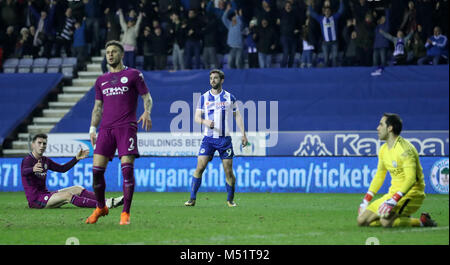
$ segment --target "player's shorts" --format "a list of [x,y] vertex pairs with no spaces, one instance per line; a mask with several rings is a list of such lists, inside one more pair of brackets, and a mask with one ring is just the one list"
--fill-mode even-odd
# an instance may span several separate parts
[[216,149],[219,153],[221,159],[231,159],[234,157],[234,153],[232,143],[231,137],[230,136],[215,138],[205,136],[202,141],[198,155],[205,156],[214,156]]
[[45,208],[51,196],[57,192],[43,192],[38,194],[33,201],[29,201],[29,203],[28,203],[30,208],[35,208],[40,209]]
[[137,144],[137,127],[132,125],[129,126],[127,126],[112,128],[100,128],[98,134],[94,152],[94,154],[102,155],[109,158],[110,162],[114,157],[117,148],[119,158],[123,156],[129,155],[133,155],[138,159],[139,155]]
[[[425,197],[425,193],[418,191],[411,191],[404,195],[400,200],[394,208],[393,208],[392,212],[396,213],[402,217],[406,217],[410,216],[418,210],[421,206]],[[367,209],[376,214],[378,214],[378,210],[382,203],[391,198],[395,193],[388,193],[371,203],[367,208]]]

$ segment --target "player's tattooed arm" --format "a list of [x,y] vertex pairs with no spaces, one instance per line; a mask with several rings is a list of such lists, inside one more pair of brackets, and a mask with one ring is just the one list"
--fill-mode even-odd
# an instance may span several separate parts
[[93,108],[91,120],[91,126],[89,132],[90,137],[91,141],[91,144],[94,146],[96,142],[96,129],[98,126],[100,122],[103,110],[103,101],[99,100],[95,100],[94,108]]
[[137,122],[138,123],[140,123],[142,120],[142,128],[148,131],[152,128],[152,122],[150,117],[151,111],[153,104],[152,98],[150,94],[151,93],[147,93],[143,95],[142,96],[144,107],[144,112],[141,116]]
[[144,104],[144,108],[146,112],[148,112],[149,116],[151,114],[151,110],[153,105],[153,101],[151,96],[150,93],[149,93],[142,95],[143,102]]
[[100,122],[103,110],[103,101],[99,100],[95,100],[94,109],[93,107],[91,122],[91,126],[95,127],[97,128]]

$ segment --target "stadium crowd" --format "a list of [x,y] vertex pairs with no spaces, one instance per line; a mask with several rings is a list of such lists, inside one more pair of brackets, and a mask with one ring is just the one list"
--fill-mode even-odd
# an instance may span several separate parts
[[169,55],[171,60],[170,69],[222,68],[221,58],[227,54],[229,68],[257,68],[274,67],[273,62],[278,61],[280,67],[363,66],[379,66],[406,64],[429,64],[448,63],[448,47],[447,43],[448,27],[448,0],[391,0],[379,1],[357,0],[123,0],[0,0],[0,63],[7,58],[74,56],[78,58],[80,69],[84,69],[91,56],[99,56],[106,42],[117,39],[123,43],[125,50],[124,64],[134,68],[137,56],[144,56],[143,70],[167,69]]

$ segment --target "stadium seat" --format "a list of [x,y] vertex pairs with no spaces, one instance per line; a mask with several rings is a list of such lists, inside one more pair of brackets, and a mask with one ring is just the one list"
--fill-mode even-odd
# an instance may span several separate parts
[[47,67],[47,73],[56,73],[60,72],[60,70],[62,63],[62,58],[57,57],[55,58],[51,58],[48,60]]
[[48,63],[48,59],[46,58],[37,58],[35,59],[34,59],[32,67],[32,73],[45,73],[47,64]]
[[9,58],[8,60],[7,58],[3,65],[3,72],[6,73],[15,73],[17,69],[17,67],[19,63],[19,59],[15,58]]
[[31,67],[33,63],[33,59],[31,58],[23,58],[19,60],[18,68],[17,72],[20,73],[30,73],[31,71]]
[[65,66],[67,67],[62,67],[61,73],[62,72],[63,74],[65,79],[72,79],[74,76],[74,68],[71,66]]
[[75,69],[77,65],[77,58],[75,57],[67,57],[62,59],[62,65],[60,65],[64,68],[73,67]]

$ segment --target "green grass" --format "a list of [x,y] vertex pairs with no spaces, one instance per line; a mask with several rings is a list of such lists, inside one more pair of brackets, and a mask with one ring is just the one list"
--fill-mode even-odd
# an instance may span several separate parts
[[[42,244],[63,245],[69,237],[76,237],[81,245],[96,244],[136,244],[179,245],[217,244],[258,245],[364,245],[368,237],[376,237],[381,244],[423,245],[434,244],[449,244],[449,195],[428,195],[422,207],[414,216],[418,217],[421,211],[428,211],[439,224],[437,228],[392,228],[388,229],[361,227],[356,226],[356,212],[363,195],[359,194],[311,194],[289,193],[278,194],[264,193],[240,193],[235,196],[238,207],[228,208],[225,203],[226,193],[199,193],[196,207],[184,207],[184,202],[189,198],[189,193],[135,193],[131,213],[131,226],[119,226],[121,208],[111,209],[109,215],[100,219],[97,224],[87,226],[84,222],[93,209],[79,208],[67,204],[59,209],[36,210],[27,208],[24,192],[0,192],[0,244]],[[107,196],[117,196],[121,193],[108,193]]]

